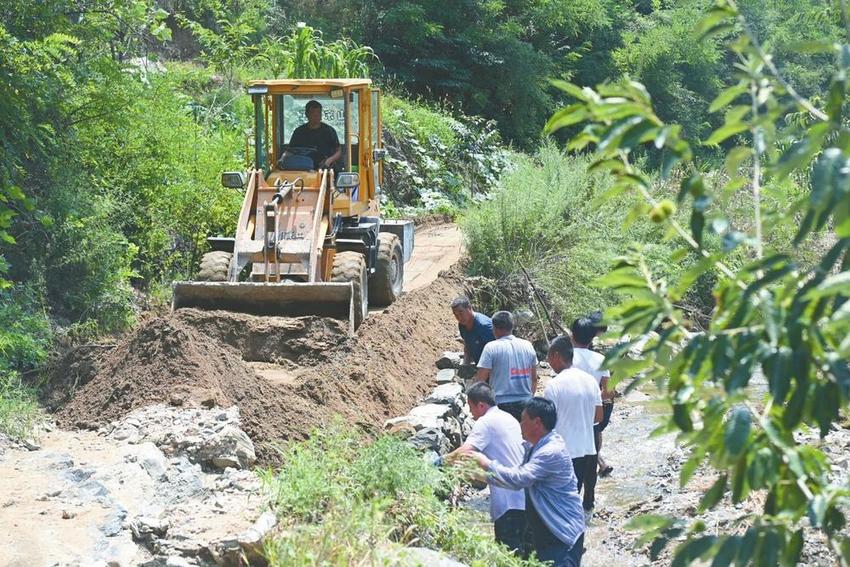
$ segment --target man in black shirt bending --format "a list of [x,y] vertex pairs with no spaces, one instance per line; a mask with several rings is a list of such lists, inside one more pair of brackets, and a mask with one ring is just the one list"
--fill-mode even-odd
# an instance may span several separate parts
[[310,100],[305,107],[305,113],[307,117],[307,123],[300,126],[295,129],[290,139],[289,146],[294,147],[303,147],[316,148],[317,151],[312,154],[316,167],[320,169],[325,168],[332,168],[339,159],[342,153],[336,130],[331,126],[321,121],[322,113],[322,106],[317,100]]

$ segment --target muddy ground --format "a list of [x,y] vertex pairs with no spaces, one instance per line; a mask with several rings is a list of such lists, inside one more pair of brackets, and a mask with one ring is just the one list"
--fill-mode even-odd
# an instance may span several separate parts
[[432,367],[441,352],[455,343],[456,326],[446,308],[447,299],[461,292],[462,282],[451,273],[425,287],[408,293],[382,313],[371,315],[361,327],[355,340],[347,337],[341,322],[310,317],[288,318],[265,318],[227,313],[182,310],[173,315],[149,319],[113,348],[87,351],[82,361],[75,354],[54,372],[53,391],[63,391],[62,376],[71,376],[78,388],[71,397],[53,394],[53,399],[68,398],[55,414],[60,427],[93,429],[138,408],[157,403],[223,407],[240,406],[244,430],[253,438],[262,463],[275,461],[274,442],[305,438],[311,430],[338,414],[348,421],[380,427],[385,419],[403,414],[433,386]]

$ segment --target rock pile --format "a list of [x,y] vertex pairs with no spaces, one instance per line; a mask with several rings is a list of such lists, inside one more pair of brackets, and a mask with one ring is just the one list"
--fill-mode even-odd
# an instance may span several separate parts
[[179,410],[163,405],[153,405],[133,412],[121,420],[114,421],[100,428],[99,433],[111,439],[132,444],[150,442],[168,456],[186,455],[191,462],[199,464],[208,469],[221,470],[228,468],[244,469],[253,465],[256,460],[254,445],[246,433],[239,428],[240,416],[238,407],[233,406],[228,409],[189,409]]
[[191,409],[159,405],[140,409],[95,431],[71,432],[56,429],[44,434],[41,447],[10,446],[0,457],[0,477],[8,481],[10,489],[5,493],[4,510],[14,521],[17,541],[27,542],[14,549],[11,560],[32,559],[19,564],[58,564],[76,566],[235,566],[258,557],[262,541],[278,522],[274,514],[264,511],[266,501],[258,475],[250,468],[255,459],[253,445],[241,428],[238,408]]
[[391,432],[408,436],[408,441],[420,450],[443,455],[460,446],[472,429],[473,420],[466,404],[465,390],[467,385],[464,369],[462,353],[445,352],[436,364],[439,370],[436,376],[437,387],[417,406],[412,409],[407,415],[387,420],[383,426]]

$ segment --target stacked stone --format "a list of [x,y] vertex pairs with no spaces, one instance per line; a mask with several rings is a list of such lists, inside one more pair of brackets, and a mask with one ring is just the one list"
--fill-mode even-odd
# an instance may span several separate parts
[[443,455],[460,446],[472,429],[473,419],[467,407],[465,392],[470,383],[472,376],[468,368],[462,364],[463,353],[445,352],[436,364],[438,371],[436,377],[437,387],[425,398],[421,404],[413,408],[407,415],[391,419],[385,422],[385,428],[393,433],[407,436],[408,441],[419,450]]

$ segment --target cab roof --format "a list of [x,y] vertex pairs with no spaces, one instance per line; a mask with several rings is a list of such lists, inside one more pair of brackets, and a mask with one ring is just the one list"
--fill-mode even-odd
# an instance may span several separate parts
[[351,78],[347,79],[289,79],[259,80],[249,81],[247,87],[267,87],[270,92],[319,92],[333,88],[346,88],[368,86],[372,84],[371,79],[361,78]]

